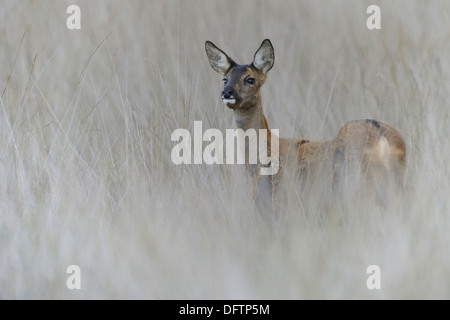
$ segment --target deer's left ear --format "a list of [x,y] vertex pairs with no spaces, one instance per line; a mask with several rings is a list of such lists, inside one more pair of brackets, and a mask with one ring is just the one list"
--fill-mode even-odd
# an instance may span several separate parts
[[254,67],[255,67],[260,70],[265,74],[273,67],[275,58],[274,51],[274,49],[269,39],[265,39],[262,43],[259,49],[256,51],[253,62]]

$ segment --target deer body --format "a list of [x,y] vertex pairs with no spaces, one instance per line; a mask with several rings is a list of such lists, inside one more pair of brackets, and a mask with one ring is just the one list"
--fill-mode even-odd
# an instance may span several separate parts
[[[247,164],[246,169],[250,177],[252,194],[257,197],[269,197],[277,193],[284,176],[296,175],[306,183],[322,174],[330,179],[334,189],[339,190],[347,187],[346,183],[352,178],[361,179],[370,184],[375,181],[382,182],[388,177],[394,177],[397,182],[402,182],[406,158],[406,143],[398,131],[386,123],[371,119],[351,121],[343,126],[334,139],[323,141],[310,141],[306,139],[279,139],[279,172],[273,176],[261,176],[258,171],[260,164]],[[263,129],[268,130],[267,141],[268,150],[271,150],[272,138],[263,110],[260,89],[264,83],[268,72],[274,64],[274,52],[271,42],[266,38],[255,54],[253,62],[248,65],[239,65],[213,44],[207,40],[205,47],[211,67],[224,76],[224,89],[222,93],[222,101],[233,111],[237,127],[246,130],[252,128],[256,130]]]

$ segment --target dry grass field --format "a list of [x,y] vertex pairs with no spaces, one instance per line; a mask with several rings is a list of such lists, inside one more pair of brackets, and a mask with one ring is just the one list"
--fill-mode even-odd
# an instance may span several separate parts
[[[276,1],[261,0],[113,1],[0,0],[0,299],[144,298],[149,299],[281,299],[340,298],[347,299],[450,298],[450,115],[450,2],[445,0],[373,1],[358,0]],[[240,63],[249,63],[264,38],[270,38],[275,48],[276,62],[262,91],[265,114],[271,128],[280,129],[280,136],[331,139],[343,124],[353,119],[374,118],[388,122],[402,133],[408,148],[405,194],[392,195],[393,203],[387,208],[362,201],[346,208],[332,205],[324,216],[321,196],[315,193],[291,199],[273,217],[261,215],[250,198],[242,165],[173,165],[171,133],[179,127],[193,131],[193,121],[203,121],[203,128],[235,129],[233,114],[220,100],[221,78],[210,67],[204,49],[205,40],[211,40]],[[72,3],[81,6],[81,30],[66,29],[67,9]],[[368,290],[366,268],[373,263],[381,267],[381,290]],[[81,290],[68,290],[66,267],[73,264],[81,266]],[[372,3],[381,7],[381,30],[367,30],[367,8]]]

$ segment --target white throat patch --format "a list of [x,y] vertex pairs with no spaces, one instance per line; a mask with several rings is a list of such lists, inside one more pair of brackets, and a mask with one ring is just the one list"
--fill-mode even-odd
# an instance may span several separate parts
[[236,99],[223,99],[224,104],[234,104],[236,103]]

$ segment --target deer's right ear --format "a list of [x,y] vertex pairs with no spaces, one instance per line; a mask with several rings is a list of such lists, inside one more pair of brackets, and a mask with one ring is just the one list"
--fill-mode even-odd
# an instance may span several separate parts
[[217,72],[223,75],[226,75],[227,71],[236,64],[232,59],[225,54],[222,50],[217,47],[210,41],[206,41],[205,48],[209,62],[212,68]]

